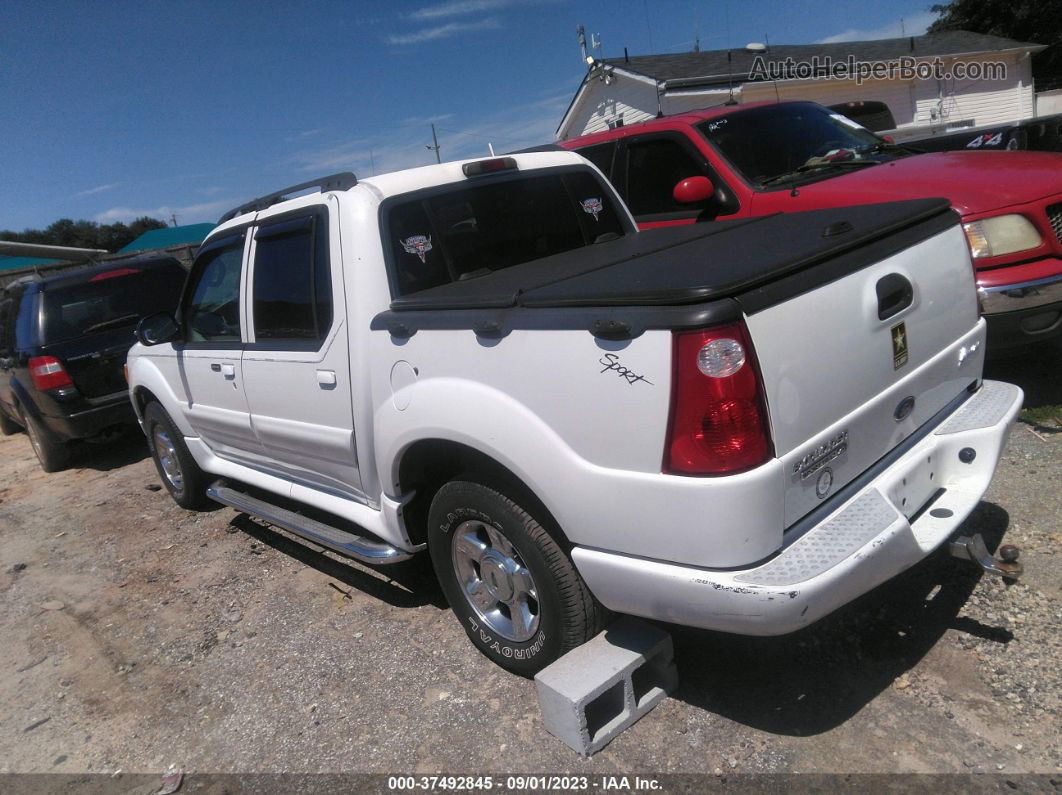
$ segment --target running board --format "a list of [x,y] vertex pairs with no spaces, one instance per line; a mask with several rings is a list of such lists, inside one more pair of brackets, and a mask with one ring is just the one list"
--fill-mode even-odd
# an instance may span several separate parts
[[207,488],[206,494],[210,499],[237,510],[257,517],[314,543],[364,563],[377,565],[395,563],[410,559],[413,554],[379,541],[371,540],[318,521],[234,489],[219,480]]

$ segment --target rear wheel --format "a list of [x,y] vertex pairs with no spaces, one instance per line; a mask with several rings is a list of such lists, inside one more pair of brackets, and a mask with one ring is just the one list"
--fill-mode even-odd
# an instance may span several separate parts
[[493,662],[515,673],[530,676],[568,651],[585,642],[601,629],[604,611],[593,598],[565,552],[542,524],[518,503],[496,489],[473,481],[455,480],[443,486],[433,500],[429,513],[428,544],[435,571],[452,609],[473,643]]
[[184,442],[182,435],[160,404],[153,402],[144,409],[144,425],[150,451],[161,481],[177,504],[189,510],[203,510],[215,505],[206,495],[209,478],[198,466]]
[[21,430],[21,426],[11,418],[4,414],[2,409],[0,409],[0,435],[8,436],[12,435]]
[[68,444],[50,431],[41,423],[29,414],[23,413],[22,418],[32,447],[44,471],[49,473],[59,471],[66,468],[70,461],[70,449]]

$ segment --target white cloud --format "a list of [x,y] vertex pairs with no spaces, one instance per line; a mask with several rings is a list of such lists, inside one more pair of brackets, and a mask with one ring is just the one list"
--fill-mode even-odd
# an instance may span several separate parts
[[110,184],[105,184],[73,194],[78,197],[92,195],[106,191],[117,187],[122,183],[108,183]]
[[902,27],[899,19],[876,28],[864,29],[849,29],[837,34],[820,39],[813,43],[824,44],[894,38],[905,36],[915,36],[924,34],[931,23],[937,18],[937,14],[933,12],[922,12],[903,19]]
[[[498,154],[534,145],[553,142],[557,125],[571,97],[574,87],[558,87],[544,98],[530,99],[519,105],[480,116],[455,115],[447,125],[437,128],[443,161],[489,155],[488,143],[492,143]],[[386,133],[345,141],[337,141],[327,146],[303,150],[293,155],[293,165],[302,173],[322,174],[342,170],[351,170],[361,176],[383,173],[435,163],[434,153],[425,147],[432,143],[427,121],[418,125],[398,124]]]
[[437,4],[421,8],[409,14],[407,18],[417,20],[432,20],[466,14],[489,11],[512,5],[513,0],[448,0]]
[[475,22],[453,22],[405,34],[391,35],[386,38],[387,43],[394,45],[407,45],[420,43],[428,41],[446,38],[462,33],[490,29],[496,29],[502,27],[497,19],[491,17]]
[[169,221],[172,214],[176,216],[179,224],[216,221],[219,215],[237,204],[237,200],[224,200],[181,206],[172,206],[166,205],[154,208],[134,209],[127,207],[114,207],[96,215],[95,220],[99,223],[129,222],[141,217],[146,216]]

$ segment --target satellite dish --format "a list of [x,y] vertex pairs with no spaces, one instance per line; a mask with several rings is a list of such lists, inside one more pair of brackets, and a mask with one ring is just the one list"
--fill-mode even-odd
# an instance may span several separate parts
[[764,43],[756,42],[751,42],[745,45],[745,49],[747,52],[754,53],[763,53],[767,52],[767,48]]

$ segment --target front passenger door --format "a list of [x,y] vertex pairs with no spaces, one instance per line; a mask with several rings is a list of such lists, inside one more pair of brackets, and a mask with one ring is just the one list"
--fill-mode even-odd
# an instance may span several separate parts
[[244,325],[241,309],[241,288],[246,242],[246,229],[208,242],[201,250],[193,266],[181,311],[181,326],[184,331],[184,344],[175,345],[179,371],[186,398],[182,406],[186,419],[200,439],[219,457],[251,464],[262,459],[262,449],[252,427],[242,376],[243,329]]
[[[702,154],[680,135],[672,133],[638,136],[625,140],[624,153],[621,157],[626,166],[625,199],[640,228],[644,229],[665,226],[683,225],[734,214],[739,208],[733,194],[707,162]],[[680,203],[673,197],[673,190],[681,180],[697,176],[708,177],[716,188],[716,197],[706,205],[693,205]]]

